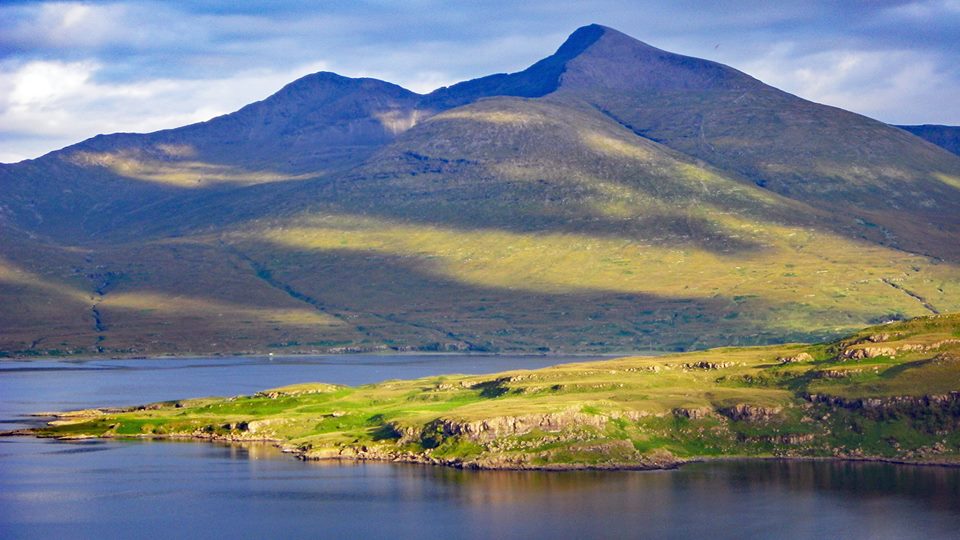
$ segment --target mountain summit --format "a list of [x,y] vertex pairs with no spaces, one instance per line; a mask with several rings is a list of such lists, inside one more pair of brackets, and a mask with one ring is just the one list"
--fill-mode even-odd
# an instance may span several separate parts
[[442,108],[462,105],[483,97],[497,96],[542,97],[561,89],[595,91],[599,90],[646,91],[675,89],[692,90],[720,89],[748,89],[763,84],[746,75],[726,66],[705,60],[673,54],[653,47],[608,27],[592,24],[575,31],[554,54],[517,73],[493,75],[461,83],[432,92],[423,101],[424,105]]
[[0,167],[0,296],[11,308],[0,314],[0,351],[7,355],[287,352],[383,350],[572,351],[672,349],[824,338],[873,322],[960,309],[960,157],[893,126],[782,92],[730,67],[657,49],[610,28],[592,24],[576,30],[557,52],[518,73],[485,76],[421,95],[383,81],[319,73],[296,80],[266,99],[210,121],[158,132],[99,136],[33,160]]

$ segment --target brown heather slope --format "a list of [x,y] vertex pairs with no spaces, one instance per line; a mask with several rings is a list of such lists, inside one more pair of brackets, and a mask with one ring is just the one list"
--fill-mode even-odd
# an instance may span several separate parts
[[145,135],[123,134],[95,138],[35,160],[0,167],[0,297],[10,309],[0,311],[0,350],[7,354],[140,354],[393,349],[519,351],[606,351],[764,343],[825,338],[873,322],[960,309],[959,234],[960,158],[896,128],[791,96],[726,66],[660,51],[608,28],[592,25],[576,31],[556,54],[519,73],[489,76],[421,96],[380,81],[316,74],[290,84],[272,97],[210,122]]

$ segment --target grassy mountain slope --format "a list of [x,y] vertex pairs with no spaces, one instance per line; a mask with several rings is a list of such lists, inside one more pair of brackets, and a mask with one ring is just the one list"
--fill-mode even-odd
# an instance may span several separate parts
[[702,160],[774,192],[843,216],[831,225],[844,235],[865,234],[884,244],[954,260],[960,256],[956,215],[960,215],[960,197],[957,180],[960,176],[960,158],[908,135],[904,131],[856,114],[803,100],[764,84],[729,67],[656,49],[611,29],[605,29],[601,37],[568,63],[557,92],[589,103],[637,133]]
[[960,309],[960,269],[956,260],[960,159],[894,127],[787,95],[726,66],[663,52],[594,24],[579,30],[552,56],[519,73],[490,76],[420,95],[380,81],[316,74],[294,82],[270,98],[209,122],[146,135],[123,134],[95,138],[36,160],[0,167],[0,226],[4,227],[0,292],[5,303],[23,308],[0,312],[0,350],[7,354],[128,354],[406,349],[599,351],[684,348],[828,338],[868,323]]
[[50,437],[143,437],[273,441],[306,459],[372,459],[419,462],[478,468],[668,468],[688,460],[732,456],[831,457],[957,464],[960,452],[960,316],[929,317],[869,328],[839,341],[826,344],[717,349],[682,355],[626,358],[480,376],[444,376],[350,387],[319,383],[297,384],[242,397],[188,399],[120,410],[89,410],[63,414],[48,426],[30,433]]
[[0,295],[11,300],[0,314],[0,350],[23,354],[94,354],[103,352],[128,355],[173,353],[260,352],[271,345],[280,346],[291,341],[353,343],[365,337],[348,324],[290,298],[285,292],[264,285],[244,260],[225,255],[218,247],[196,242],[163,242],[115,247],[107,251],[82,248],[66,248],[10,236],[5,237],[7,250],[0,262]]
[[[873,321],[958,308],[957,268],[824,230],[817,223],[829,217],[810,207],[728,178],[658,144],[637,136],[590,109],[574,110],[560,102],[499,97],[442,113],[411,129],[343,183],[315,198],[336,203],[288,217],[249,222],[224,240],[265,265],[273,277],[310,296],[434,328],[469,347],[490,350],[566,348],[613,350],[660,346],[685,347],[735,342],[754,343],[789,335],[796,339],[830,335]],[[527,313],[552,313],[546,322]],[[685,342],[683,335],[695,329],[697,339]],[[594,299],[587,308],[570,305]]]

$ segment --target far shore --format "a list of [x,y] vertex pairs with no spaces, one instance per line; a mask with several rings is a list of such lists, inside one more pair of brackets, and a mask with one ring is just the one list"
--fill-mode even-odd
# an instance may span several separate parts
[[449,352],[394,350],[372,350],[368,351],[300,352],[286,352],[281,354],[265,353],[180,353],[149,355],[60,355],[43,356],[23,355],[0,356],[0,363],[14,361],[68,361],[143,360],[186,359],[211,360],[235,358],[256,359],[289,359],[323,357],[378,356],[430,356],[443,357],[450,356],[473,357],[526,357],[587,358],[608,359],[624,357],[659,356],[676,353],[677,351],[651,350],[595,353],[579,352],[491,352],[453,351]]

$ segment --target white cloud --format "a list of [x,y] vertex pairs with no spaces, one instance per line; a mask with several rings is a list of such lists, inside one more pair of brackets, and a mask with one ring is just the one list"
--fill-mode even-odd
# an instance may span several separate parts
[[11,74],[7,74],[10,82],[7,97],[10,108],[17,112],[36,107],[42,107],[82,90],[84,86],[88,85],[90,76],[97,66],[91,62],[65,63],[60,62],[32,62]]
[[426,41],[412,44],[399,50],[370,46],[354,53],[353,57],[341,58],[331,58],[329,62],[333,71],[351,77],[367,76],[389,81],[419,93],[424,93],[465,80],[497,73],[518,71],[553,53],[567,36],[551,35],[494,37],[471,43],[460,43],[445,41]]
[[8,162],[35,157],[52,149],[51,142],[76,142],[100,133],[123,132],[146,132],[175,127],[203,120],[238,109],[244,105],[264,98],[298,77],[324,69],[324,64],[311,64],[288,70],[259,70],[243,72],[228,77],[196,80],[159,79],[127,83],[102,83],[95,78],[102,65],[93,61],[66,62],[52,61],[34,61],[21,65],[0,65],[0,122],[5,132],[18,134],[17,138],[5,141],[1,161]]
[[[100,133],[125,132],[145,132],[177,127],[236,110],[244,105],[264,98],[298,77],[321,70],[331,70],[348,77],[370,77],[392,82],[416,92],[424,93],[470,78],[497,72],[522,69],[553,50],[558,44],[545,44],[556,40],[541,37],[535,40],[509,39],[466,46],[447,43],[430,43],[406,50],[387,51],[379,55],[370,50],[354,58],[338,59],[335,64],[320,61],[285,69],[255,69],[208,79],[181,79],[165,78],[126,82],[99,82],[96,76],[108,66],[92,60],[69,62],[40,60],[21,64],[0,64],[0,124],[4,131],[18,133],[19,137],[4,142],[0,163],[31,158]],[[512,65],[503,66],[497,53],[502,47],[526,49],[528,45],[544,53],[530,53]]]
[[890,123],[960,123],[960,105],[955,98],[955,85],[936,56],[928,52],[905,50],[863,50],[851,49],[823,50],[806,54],[798,53],[794,44],[783,43],[774,47],[761,59],[742,64],[742,69],[767,83],[810,100],[850,110]]
[[946,13],[960,13],[960,1],[956,0],[922,0],[908,3],[892,7],[885,10],[885,14],[895,19],[904,17],[921,20],[927,20],[942,16]]
[[99,45],[120,35],[129,35],[130,26],[122,23],[125,10],[121,5],[95,5],[61,2],[53,2],[33,5],[17,6],[8,9],[16,13],[9,24],[3,41],[28,45],[44,44],[58,46],[87,47],[93,45]]
[[722,61],[802,97],[860,112],[888,122],[960,123],[960,73],[954,65],[960,0],[920,0],[872,6],[823,0],[788,5],[742,0],[740,9],[730,9],[729,2],[610,0],[563,4],[534,0],[520,4],[497,1],[457,5],[431,0],[412,2],[304,2],[235,3],[104,0],[106,1],[0,2],[0,162],[34,156],[98,133],[153,130],[174,127],[236,109],[249,102],[263,98],[298,76],[324,67],[343,75],[377,77],[422,93],[469,78],[520,69],[553,52],[575,27],[594,21],[607,24],[660,48]]
[[84,50],[108,48],[175,48],[186,39],[202,42],[207,34],[202,18],[190,17],[165,5],[156,3],[103,3],[93,4],[81,2],[44,2],[35,4],[0,6],[0,16],[6,27],[0,43],[27,48],[54,49],[67,53],[71,50]]

